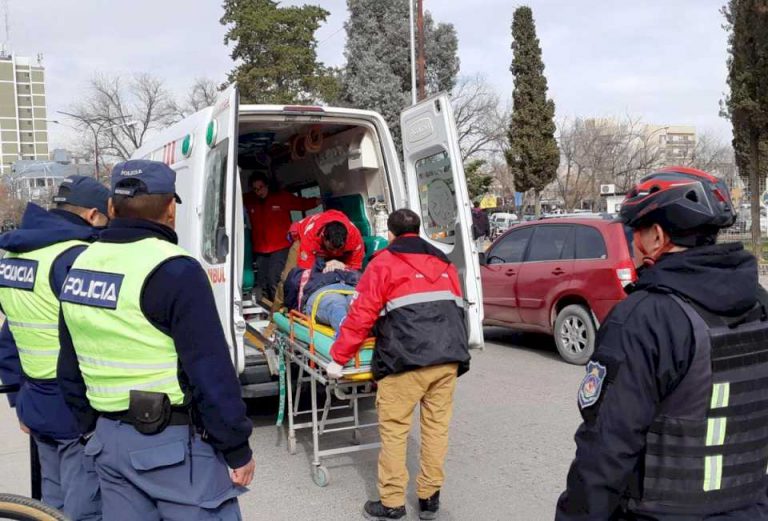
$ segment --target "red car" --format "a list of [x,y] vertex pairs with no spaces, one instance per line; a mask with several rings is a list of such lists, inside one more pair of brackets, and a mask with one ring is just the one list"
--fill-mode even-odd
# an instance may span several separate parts
[[596,329],[614,305],[625,297],[624,286],[637,279],[631,253],[631,235],[626,233],[623,224],[606,219],[584,218],[563,218],[535,221],[515,226],[493,243],[481,260],[481,272],[484,296],[485,324],[554,335],[559,354],[569,363],[585,364],[593,352]]

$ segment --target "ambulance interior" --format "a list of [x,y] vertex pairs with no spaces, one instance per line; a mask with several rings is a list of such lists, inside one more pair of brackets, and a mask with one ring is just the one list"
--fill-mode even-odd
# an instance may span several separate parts
[[[366,264],[374,252],[387,246],[386,219],[393,205],[392,196],[388,186],[386,168],[375,127],[352,121],[348,122],[336,120],[331,123],[312,122],[308,119],[276,122],[273,118],[255,116],[251,118],[242,116],[239,125],[238,165],[240,169],[240,179],[244,197],[250,190],[249,178],[255,171],[271,171],[271,189],[279,188],[304,197],[318,197],[323,200],[321,205],[309,211],[291,213],[293,222],[315,213],[330,209],[341,210],[360,231],[366,248]],[[244,302],[250,300],[256,278],[252,253],[250,226],[269,226],[271,223],[251,223],[244,214],[242,292]]]

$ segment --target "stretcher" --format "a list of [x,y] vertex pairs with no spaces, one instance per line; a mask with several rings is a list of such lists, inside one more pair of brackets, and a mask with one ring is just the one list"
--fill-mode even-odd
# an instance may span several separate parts
[[[376,428],[378,423],[361,424],[359,400],[375,396],[375,391],[371,369],[374,339],[368,339],[353,360],[346,365],[341,379],[329,378],[327,368],[332,361],[329,352],[336,334],[331,327],[316,323],[315,317],[321,300],[330,293],[349,294],[353,292],[342,290],[326,290],[317,296],[309,316],[294,310],[287,313],[275,313],[272,318],[277,328],[273,345],[287,369],[283,372],[286,383],[288,427],[288,449],[291,454],[296,453],[296,430],[312,428],[312,477],[315,484],[322,487],[326,486],[330,479],[329,471],[322,463],[322,458],[380,448],[380,443],[360,444],[360,432],[364,429]],[[352,431],[351,446],[328,449],[321,449],[320,440],[324,434]],[[301,394],[308,384],[310,395],[310,409],[300,410]],[[325,400],[321,405],[318,399],[318,384],[325,388]],[[298,368],[295,380],[292,375],[291,366]],[[334,396],[340,402],[348,402],[340,405],[332,403]],[[310,417],[309,421],[298,422],[306,416]],[[340,416],[335,415],[342,411],[346,412]]]

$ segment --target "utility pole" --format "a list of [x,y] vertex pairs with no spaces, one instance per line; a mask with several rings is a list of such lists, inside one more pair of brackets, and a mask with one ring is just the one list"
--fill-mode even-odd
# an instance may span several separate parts
[[423,0],[418,0],[418,17],[419,53],[418,66],[419,86],[418,91],[419,95],[417,99],[422,100],[426,97],[425,86],[425,70],[426,66],[425,49],[424,19],[423,10]]

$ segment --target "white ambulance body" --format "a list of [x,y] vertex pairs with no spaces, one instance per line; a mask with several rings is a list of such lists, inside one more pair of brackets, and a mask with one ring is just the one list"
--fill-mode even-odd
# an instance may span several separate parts
[[[342,108],[262,105],[239,105],[237,89],[232,87],[223,92],[217,103],[166,129],[140,149],[132,157],[163,161],[177,172],[177,190],[183,202],[177,209],[176,229],[180,245],[200,261],[208,273],[236,369],[240,375],[244,396],[255,397],[277,393],[277,387],[265,362],[265,357],[245,340],[253,272],[250,253],[250,231],[244,215],[243,190],[255,165],[263,165],[267,156],[272,158],[272,171],[279,184],[288,191],[305,196],[322,196],[325,208],[342,209],[361,230],[367,246],[378,241],[373,237],[386,237],[386,216],[393,210],[405,207],[414,209],[423,219],[422,236],[445,253],[459,269],[463,285],[471,347],[482,347],[482,293],[477,251],[471,236],[471,211],[449,96],[438,95],[406,109],[401,116],[405,172],[385,120],[375,112]],[[252,223],[256,226],[267,226],[271,223]],[[298,211],[293,220],[304,217]]]

